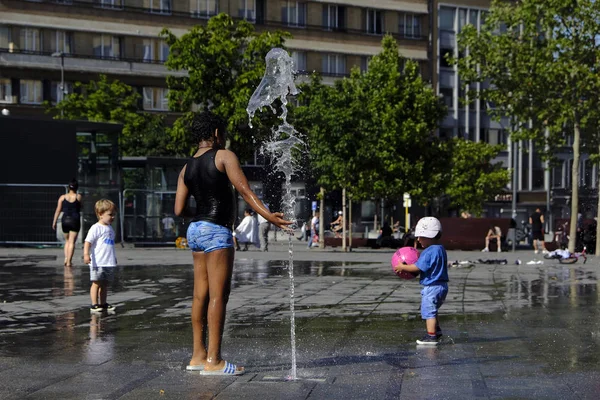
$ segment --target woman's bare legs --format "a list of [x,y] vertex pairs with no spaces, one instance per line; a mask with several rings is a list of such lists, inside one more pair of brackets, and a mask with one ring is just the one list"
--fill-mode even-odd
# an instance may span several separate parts
[[70,267],[72,266],[72,259],[74,254],[75,244],[78,234],[78,232],[71,231],[67,234],[65,234],[65,238],[66,240],[64,248],[65,256],[65,266]]
[[207,356],[206,341],[206,333],[208,298],[208,281],[206,261],[206,256],[204,252],[193,252],[194,268],[194,286],[191,315],[193,334],[193,353],[189,365],[203,365],[206,361]]
[[64,257],[64,266],[67,266],[68,264],[68,255],[69,237],[69,233],[62,233],[64,234],[65,242],[63,247]]
[[205,370],[219,370],[224,368],[225,363],[221,356],[221,346],[226,312],[226,308],[231,288],[231,280],[234,256],[234,248],[216,250],[205,255],[208,284],[209,299],[207,310],[208,334],[209,334],[207,358],[205,366]]

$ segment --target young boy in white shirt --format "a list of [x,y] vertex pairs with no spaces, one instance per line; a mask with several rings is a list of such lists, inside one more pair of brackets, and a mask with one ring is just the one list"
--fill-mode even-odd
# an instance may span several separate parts
[[107,303],[107,291],[108,283],[113,281],[117,264],[115,253],[115,233],[111,225],[116,216],[116,206],[112,201],[105,199],[101,199],[95,203],[95,212],[99,221],[91,227],[85,240],[84,249],[84,262],[90,266],[90,276],[91,286],[90,290],[91,304],[90,311],[95,313],[105,311],[113,311],[115,307]]

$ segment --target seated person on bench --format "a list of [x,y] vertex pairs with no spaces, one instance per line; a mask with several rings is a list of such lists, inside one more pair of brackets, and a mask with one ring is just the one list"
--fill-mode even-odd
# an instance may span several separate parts
[[485,248],[481,251],[484,252],[488,252],[489,250],[489,244],[491,240],[496,240],[497,246],[497,252],[501,252],[501,248],[502,232],[500,227],[492,225],[489,229],[487,234],[485,238]]

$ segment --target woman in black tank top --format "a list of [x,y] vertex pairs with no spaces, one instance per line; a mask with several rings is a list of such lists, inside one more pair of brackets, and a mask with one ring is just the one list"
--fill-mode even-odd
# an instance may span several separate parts
[[64,267],[71,267],[74,253],[75,244],[80,228],[80,215],[82,196],[77,194],[78,182],[74,179],[70,182],[68,193],[59,197],[58,202],[54,216],[52,225],[52,229],[56,231],[56,227],[59,214],[62,212],[63,214],[61,221],[62,230],[65,238],[64,253]]
[[[194,142],[198,144],[198,150],[182,170],[179,176],[175,204],[175,214],[181,216],[186,208],[188,197],[193,194],[197,204],[196,212],[192,223],[188,229],[188,243],[190,238],[190,230],[202,225],[202,234],[194,235],[196,241],[207,243],[195,243],[193,250],[194,272],[194,290],[192,302],[193,353],[189,364],[186,369],[190,371],[199,371],[205,375],[240,375],[245,371],[221,359],[221,344],[227,304],[230,290],[234,256],[233,242],[231,238],[235,202],[232,184],[252,208],[270,222],[283,229],[293,222],[284,220],[282,213],[271,213],[251,189],[235,154],[225,148],[225,121],[210,112],[205,112],[194,116],[191,125],[191,131]],[[205,340],[206,329],[208,329],[208,347]],[[216,236],[219,240],[217,247],[214,244]]]

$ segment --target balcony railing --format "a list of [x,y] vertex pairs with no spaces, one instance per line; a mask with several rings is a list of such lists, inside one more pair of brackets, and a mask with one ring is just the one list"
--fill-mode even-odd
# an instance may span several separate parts
[[[179,17],[188,18],[195,21],[200,20],[206,20],[207,16],[198,16],[195,10],[182,11],[170,9],[169,12],[160,12],[156,9],[141,7],[135,7],[124,4],[115,5],[103,4],[98,0],[83,1],[79,0],[70,0],[66,2],[63,0],[9,0],[11,1],[28,3],[33,2],[40,4],[52,4],[51,12],[58,10],[57,5],[65,7],[74,8],[104,9],[107,12],[129,12],[147,14],[151,14],[158,17],[168,18]],[[382,31],[381,33],[374,33],[370,32],[366,29],[361,29],[342,27],[333,28],[321,24],[317,25],[305,24],[301,26],[283,22],[261,19],[250,21],[258,26],[281,29],[306,30],[329,32],[336,32],[346,34],[370,36],[382,36],[388,33],[397,39],[416,41],[428,41],[428,35],[424,34],[420,36],[407,36],[403,33]],[[242,18],[232,16],[233,19],[242,20]],[[127,3],[123,0],[119,3]]]
[[[138,75],[165,76],[170,75],[185,76],[187,73],[180,71],[169,71],[164,65],[164,61],[154,60],[146,60],[137,58],[119,57],[111,57],[76,54],[64,54],[64,67],[68,70],[75,69],[93,71],[104,71],[108,73]],[[9,64],[18,66],[20,64],[25,67],[31,67],[48,68],[50,65],[59,70],[61,63],[60,59],[52,56],[53,52],[41,51],[34,51],[0,48],[0,66]]]

